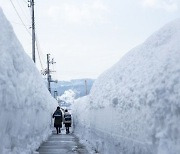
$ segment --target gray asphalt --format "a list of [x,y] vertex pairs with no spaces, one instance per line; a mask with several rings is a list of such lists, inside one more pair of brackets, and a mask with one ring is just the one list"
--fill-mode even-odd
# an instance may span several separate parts
[[53,134],[49,137],[47,141],[42,144],[37,151],[40,154],[88,154],[88,152],[85,147],[85,146],[80,143],[79,144],[79,139],[73,134],[65,134],[64,129],[61,134],[56,134],[56,131],[53,131]]

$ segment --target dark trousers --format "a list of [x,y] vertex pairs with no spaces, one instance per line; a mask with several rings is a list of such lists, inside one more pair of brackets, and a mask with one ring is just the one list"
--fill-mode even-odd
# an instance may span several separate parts
[[66,127],[66,134],[70,133],[69,132],[69,127]]
[[58,133],[56,134],[61,133],[61,129],[60,128],[62,127],[56,127],[57,132]]

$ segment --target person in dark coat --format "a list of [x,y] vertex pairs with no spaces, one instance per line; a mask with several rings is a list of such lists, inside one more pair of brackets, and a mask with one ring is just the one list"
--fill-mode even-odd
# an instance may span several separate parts
[[66,134],[70,133],[69,132],[69,127],[71,127],[71,115],[66,108],[64,115],[64,122],[66,129]]
[[59,105],[53,115],[53,118],[55,118],[54,123],[54,127],[56,128],[57,132],[58,133],[56,134],[61,133],[62,123],[62,110],[61,112]]

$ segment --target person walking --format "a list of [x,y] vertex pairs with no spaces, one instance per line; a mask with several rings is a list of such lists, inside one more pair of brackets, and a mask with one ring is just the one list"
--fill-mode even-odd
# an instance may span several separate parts
[[62,123],[62,110],[61,112],[59,105],[53,115],[53,118],[55,118],[54,123],[54,127],[56,128],[57,132],[58,133],[56,134],[61,133]]
[[64,122],[66,129],[66,134],[70,133],[69,132],[69,127],[71,127],[71,114],[67,111],[69,110],[65,109],[64,118]]

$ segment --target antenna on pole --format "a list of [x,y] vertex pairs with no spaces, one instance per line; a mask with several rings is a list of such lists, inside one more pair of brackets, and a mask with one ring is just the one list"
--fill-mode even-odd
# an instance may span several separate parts
[[35,63],[36,63],[35,56],[35,24],[34,11],[34,0],[28,0],[29,4],[28,3],[28,7],[31,7],[32,9],[32,28],[31,26],[32,30],[32,58],[34,62]]

